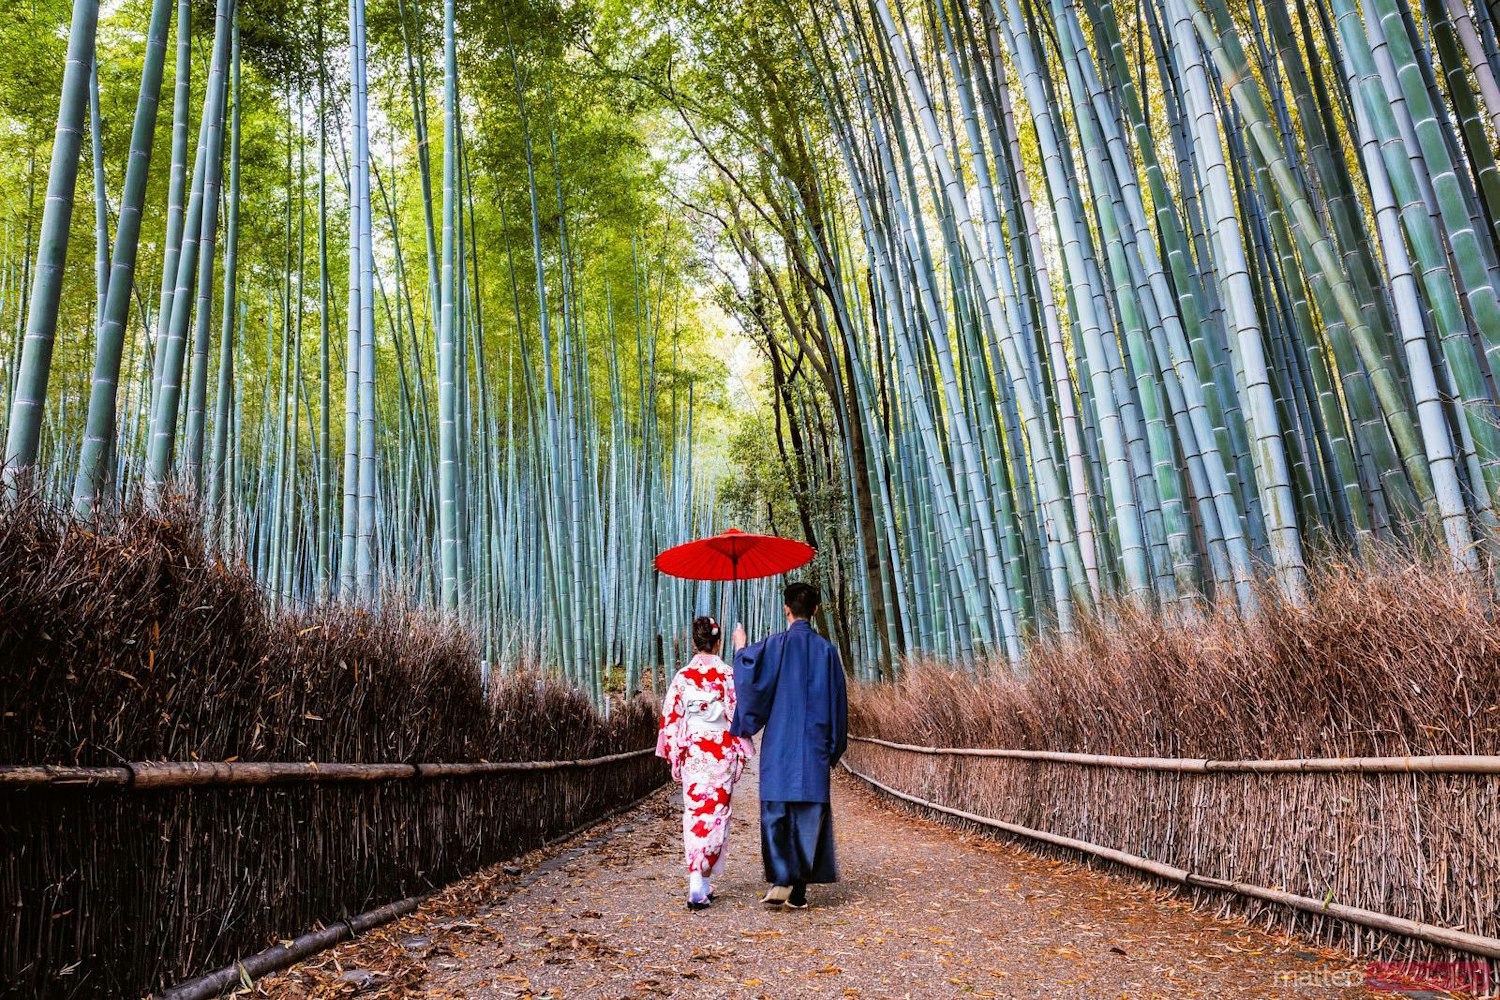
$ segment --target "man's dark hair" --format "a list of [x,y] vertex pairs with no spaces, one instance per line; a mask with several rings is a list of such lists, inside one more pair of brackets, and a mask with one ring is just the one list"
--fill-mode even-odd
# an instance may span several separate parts
[[784,591],[784,603],[796,619],[810,619],[821,603],[820,591],[813,585],[800,581],[789,584]]

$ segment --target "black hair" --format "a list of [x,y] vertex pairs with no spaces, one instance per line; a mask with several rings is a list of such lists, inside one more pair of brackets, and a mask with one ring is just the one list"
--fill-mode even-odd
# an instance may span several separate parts
[[693,621],[692,628],[692,637],[694,646],[697,651],[707,653],[712,652],[716,644],[721,640],[722,631],[716,620],[708,616],[700,616]]
[[810,619],[821,604],[821,596],[818,588],[808,583],[799,581],[789,584],[784,591],[784,603],[796,619]]

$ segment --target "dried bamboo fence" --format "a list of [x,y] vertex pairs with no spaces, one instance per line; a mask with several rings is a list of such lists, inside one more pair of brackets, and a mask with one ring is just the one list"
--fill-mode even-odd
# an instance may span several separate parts
[[377,613],[339,606],[292,612],[269,610],[247,573],[207,555],[188,517],[127,516],[107,531],[88,531],[33,505],[0,508],[0,764],[0,972],[0,997],[137,997],[220,967],[277,941],[426,892],[486,864],[508,859],[636,799],[665,781],[665,769],[643,748],[655,741],[655,704],[643,698],[617,702],[603,715],[582,694],[536,677],[511,674],[484,690],[472,642],[464,630],[392,607]]
[[436,888],[487,864],[515,856],[660,787],[663,773],[647,749],[584,760],[423,765],[308,765],[280,762],[203,765],[145,763],[109,768],[0,768],[0,838],[7,846],[0,867],[0,893],[22,903],[6,943],[6,996],[132,996],[223,964],[276,939]]
[[1500,755],[1221,760],[918,745],[854,736],[844,764],[853,774],[907,803],[1058,849],[1119,864],[1211,895],[1213,902],[1236,901],[1265,923],[1311,934],[1355,951],[1403,959],[1478,955],[1500,960],[1500,901],[1493,847],[1500,829]]
[[583,760],[457,764],[133,764],[115,768],[11,767],[0,769],[0,839],[6,844],[0,879],[5,898],[23,901],[7,941],[6,996],[131,996],[216,967],[317,924],[341,920],[386,903],[429,891],[486,864],[506,860],[634,800],[662,783],[663,771],[648,749]]

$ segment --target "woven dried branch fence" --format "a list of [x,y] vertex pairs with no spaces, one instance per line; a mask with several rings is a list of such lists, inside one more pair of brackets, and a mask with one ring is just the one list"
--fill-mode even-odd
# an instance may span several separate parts
[[[128,768],[8,768],[0,773],[0,837],[7,845],[0,881],[7,899],[21,899],[15,965],[3,970],[8,992],[17,995],[130,995],[192,975],[315,925],[435,888],[485,864],[507,859],[638,797],[661,783],[663,771],[647,750],[587,760],[463,765],[305,765],[299,764],[133,765]],[[152,775],[148,783],[73,783],[67,779],[100,774]]]
[[1243,904],[1263,922],[1302,931],[1358,952],[1410,959],[1454,955],[1500,957],[1500,916],[1492,851],[1500,824],[1500,757],[1483,755],[1237,760],[1147,757],[1002,749],[932,747],[854,736],[844,763],[853,773],[907,803],[1077,854],[1101,859]]
[[35,505],[0,509],[0,763],[9,765],[0,781],[0,997],[137,997],[220,967],[282,939],[428,891],[487,864],[508,859],[638,798],[665,781],[666,771],[650,754],[614,755],[655,741],[655,704],[644,697],[615,703],[605,716],[578,692],[525,675],[509,675],[484,691],[472,642],[462,629],[393,607],[378,613],[337,606],[302,612],[271,612],[247,574],[205,553],[188,517],[126,516],[107,531],[86,530]]
[[[137,764],[116,768],[0,768],[0,838],[6,846],[0,882],[7,899],[20,899],[14,944],[3,972],[7,996],[130,996],[226,964],[275,940],[440,886],[489,863],[505,860],[638,798],[663,782],[663,771],[649,749],[585,760],[459,764]],[[147,781],[120,781],[121,773]]]

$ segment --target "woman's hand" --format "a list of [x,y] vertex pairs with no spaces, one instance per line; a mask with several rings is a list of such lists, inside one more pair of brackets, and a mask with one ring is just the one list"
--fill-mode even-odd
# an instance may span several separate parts
[[746,633],[742,624],[737,623],[732,635],[732,647],[736,653],[747,645]]

